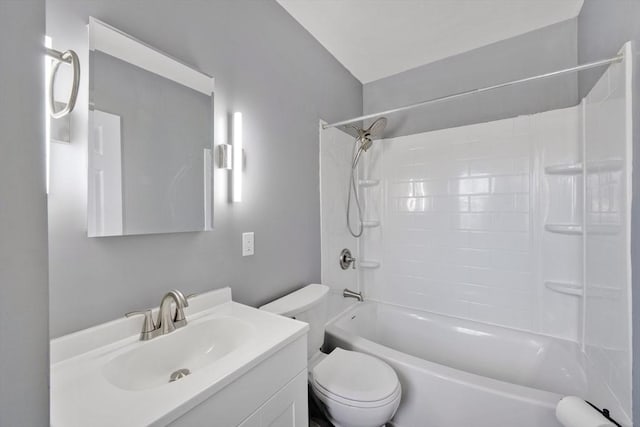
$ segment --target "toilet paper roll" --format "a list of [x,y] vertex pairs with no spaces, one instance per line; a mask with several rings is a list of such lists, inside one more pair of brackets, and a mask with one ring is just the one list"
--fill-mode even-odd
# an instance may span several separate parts
[[560,400],[556,407],[556,417],[561,424],[566,427],[615,427],[615,424],[608,420],[600,413],[582,399],[574,396],[567,396]]

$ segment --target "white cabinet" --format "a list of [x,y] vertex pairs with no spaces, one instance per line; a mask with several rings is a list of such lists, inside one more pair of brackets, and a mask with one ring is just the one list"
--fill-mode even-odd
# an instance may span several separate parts
[[306,427],[308,424],[307,379],[307,375],[306,370],[300,373],[255,412],[241,423],[239,427]]
[[308,427],[307,378],[307,338],[305,334],[256,365],[243,375],[209,398],[196,402],[184,414],[168,425],[175,427]]

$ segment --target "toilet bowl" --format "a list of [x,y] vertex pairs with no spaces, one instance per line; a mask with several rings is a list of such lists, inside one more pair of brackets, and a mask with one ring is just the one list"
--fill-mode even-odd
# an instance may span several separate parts
[[308,363],[309,383],[312,397],[335,427],[379,427],[391,420],[401,401],[401,387],[396,373],[388,364],[377,358],[363,353],[336,348],[329,354],[321,353],[320,348],[324,339],[324,328],[327,318],[326,302],[329,288],[323,285],[312,284],[261,307],[260,309],[300,320],[309,323],[308,350],[309,359]]
[[370,355],[336,348],[329,355],[325,355],[319,363],[309,368],[309,381],[314,399],[330,421],[337,427],[367,427],[383,425],[393,417],[400,403],[401,389],[397,376],[391,367],[384,362]]

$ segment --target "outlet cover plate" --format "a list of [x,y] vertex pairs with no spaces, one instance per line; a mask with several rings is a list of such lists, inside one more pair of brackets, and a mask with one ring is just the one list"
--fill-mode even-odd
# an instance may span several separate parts
[[254,255],[254,232],[246,232],[242,234],[242,256],[250,256]]

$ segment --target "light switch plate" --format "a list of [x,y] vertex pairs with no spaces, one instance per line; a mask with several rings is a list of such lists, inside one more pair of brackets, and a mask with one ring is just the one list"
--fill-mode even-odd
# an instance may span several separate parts
[[254,232],[246,232],[242,234],[242,256],[250,256],[254,255]]

